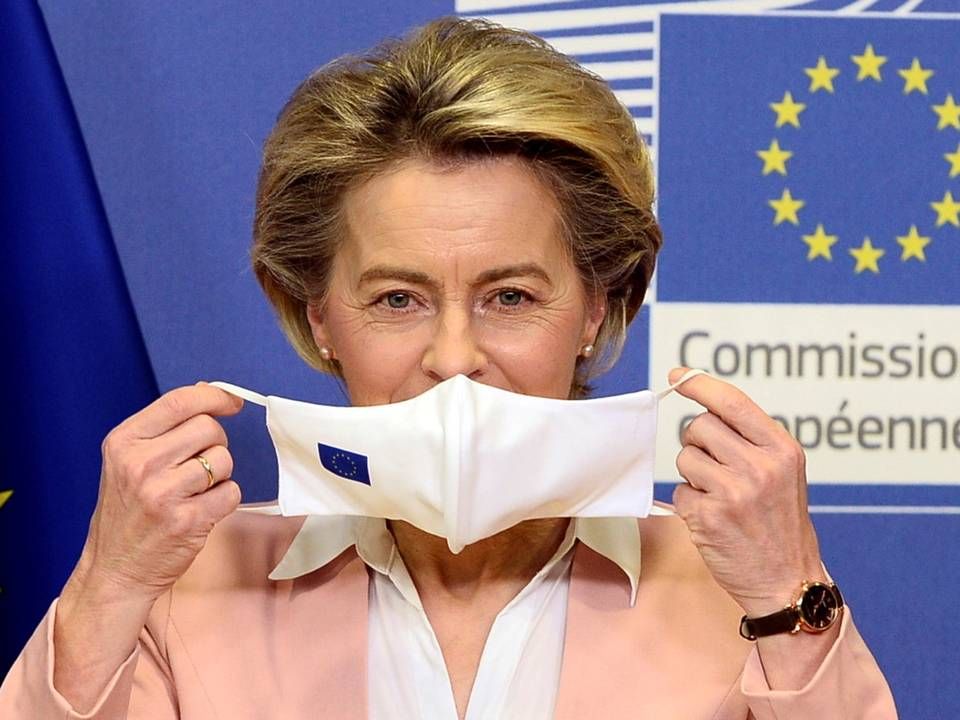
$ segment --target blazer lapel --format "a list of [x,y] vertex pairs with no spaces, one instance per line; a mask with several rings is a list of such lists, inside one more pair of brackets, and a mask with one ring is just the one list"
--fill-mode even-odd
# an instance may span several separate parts
[[291,591],[289,608],[290,627],[302,629],[301,638],[317,638],[315,643],[301,643],[306,657],[298,669],[302,675],[298,687],[319,687],[323,690],[303,699],[311,706],[296,709],[307,713],[286,716],[300,717],[336,718],[340,720],[368,720],[368,597],[369,579],[366,567],[353,547],[319,570],[297,579]]
[[629,583],[616,565],[580,542],[575,549],[569,594],[564,652],[555,718],[565,720],[589,717],[711,718],[732,692],[751,646],[736,635],[739,608],[711,579],[678,518],[655,518],[640,521],[643,563],[636,606],[629,606]]

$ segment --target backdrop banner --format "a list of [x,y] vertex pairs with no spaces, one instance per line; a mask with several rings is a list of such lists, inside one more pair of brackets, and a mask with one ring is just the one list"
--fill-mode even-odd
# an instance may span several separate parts
[[[69,3],[41,0],[43,19],[18,2],[3,11],[4,182],[2,227],[12,265],[1,292],[14,356],[4,417],[7,465],[0,491],[2,660],[11,660],[75,563],[96,494],[100,441],[109,427],[165,389],[214,378],[314,403],[345,403],[343,388],[306,367],[289,348],[249,269],[250,230],[260,149],[285,99],[312,68],[444,14],[482,17],[536,33],[608,81],[654,152],[665,242],[655,280],[619,365],[598,383],[598,395],[665,386],[667,369],[682,364],[700,367],[741,386],[805,445],[809,459],[810,502],[826,562],[856,614],[858,625],[887,675],[904,718],[960,717],[960,691],[943,670],[960,667],[954,598],[960,594],[955,544],[960,534],[960,65],[960,7],[955,0],[424,0],[254,3]],[[260,414],[250,409],[227,422],[238,480],[248,501],[276,498],[276,461]],[[679,430],[699,409],[678,399],[663,405],[657,456],[658,498],[670,499]],[[70,98],[65,91],[44,32],[49,32]]]

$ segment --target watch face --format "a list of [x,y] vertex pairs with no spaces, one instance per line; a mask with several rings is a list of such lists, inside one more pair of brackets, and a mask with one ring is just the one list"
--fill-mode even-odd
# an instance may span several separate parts
[[828,585],[821,583],[812,583],[803,594],[798,607],[803,622],[811,628],[817,630],[825,629],[830,626],[837,615],[839,610],[839,604],[837,596]]

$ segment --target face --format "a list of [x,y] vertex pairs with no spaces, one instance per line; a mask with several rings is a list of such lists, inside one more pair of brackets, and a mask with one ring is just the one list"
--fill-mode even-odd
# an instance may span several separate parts
[[581,347],[594,341],[605,311],[602,300],[589,298],[562,243],[556,201],[520,159],[507,158],[469,163],[452,170],[413,159],[347,193],[344,207],[348,233],[336,258],[325,304],[307,309],[315,341],[339,360],[353,405],[384,404],[408,399],[459,373],[486,384],[525,394],[557,398],[567,398]]

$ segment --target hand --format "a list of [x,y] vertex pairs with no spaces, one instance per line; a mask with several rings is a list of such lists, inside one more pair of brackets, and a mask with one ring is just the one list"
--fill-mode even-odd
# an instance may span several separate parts
[[[244,402],[217,388],[203,383],[172,390],[110,432],[103,444],[103,462],[98,501],[81,557],[58,600],[54,629],[54,685],[76,712],[87,714],[123,660],[133,651],[153,604],[190,566],[214,525],[237,507],[241,498],[239,486],[229,479],[233,466],[224,429],[213,417],[236,414]],[[210,488],[206,469],[195,458],[201,453],[212,466],[215,484]]]
[[[237,507],[241,498],[240,487],[230,479],[234,463],[228,449],[226,432],[213,417],[236,414],[242,407],[243,401],[215,387],[203,383],[170,391],[111,431],[103,443],[103,462],[99,495],[88,537],[72,581],[110,593],[114,589],[128,597],[154,601],[188,569],[214,525]],[[215,484],[208,489],[208,472],[195,457],[202,454],[213,468]]]
[[[797,441],[738,388],[711,376],[701,375],[686,381],[676,391],[707,408],[684,429],[681,437],[682,449],[677,458],[677,468],[688,484],[679,483],[672,498],[678,515],[683,519],[711,574],[749,616],[757,617],[783,609],[795,596],[803,580],[824,580],[816,534],[807,509],[804,453]],[[677,381],[687,368],[671,370],[670,383]]]

